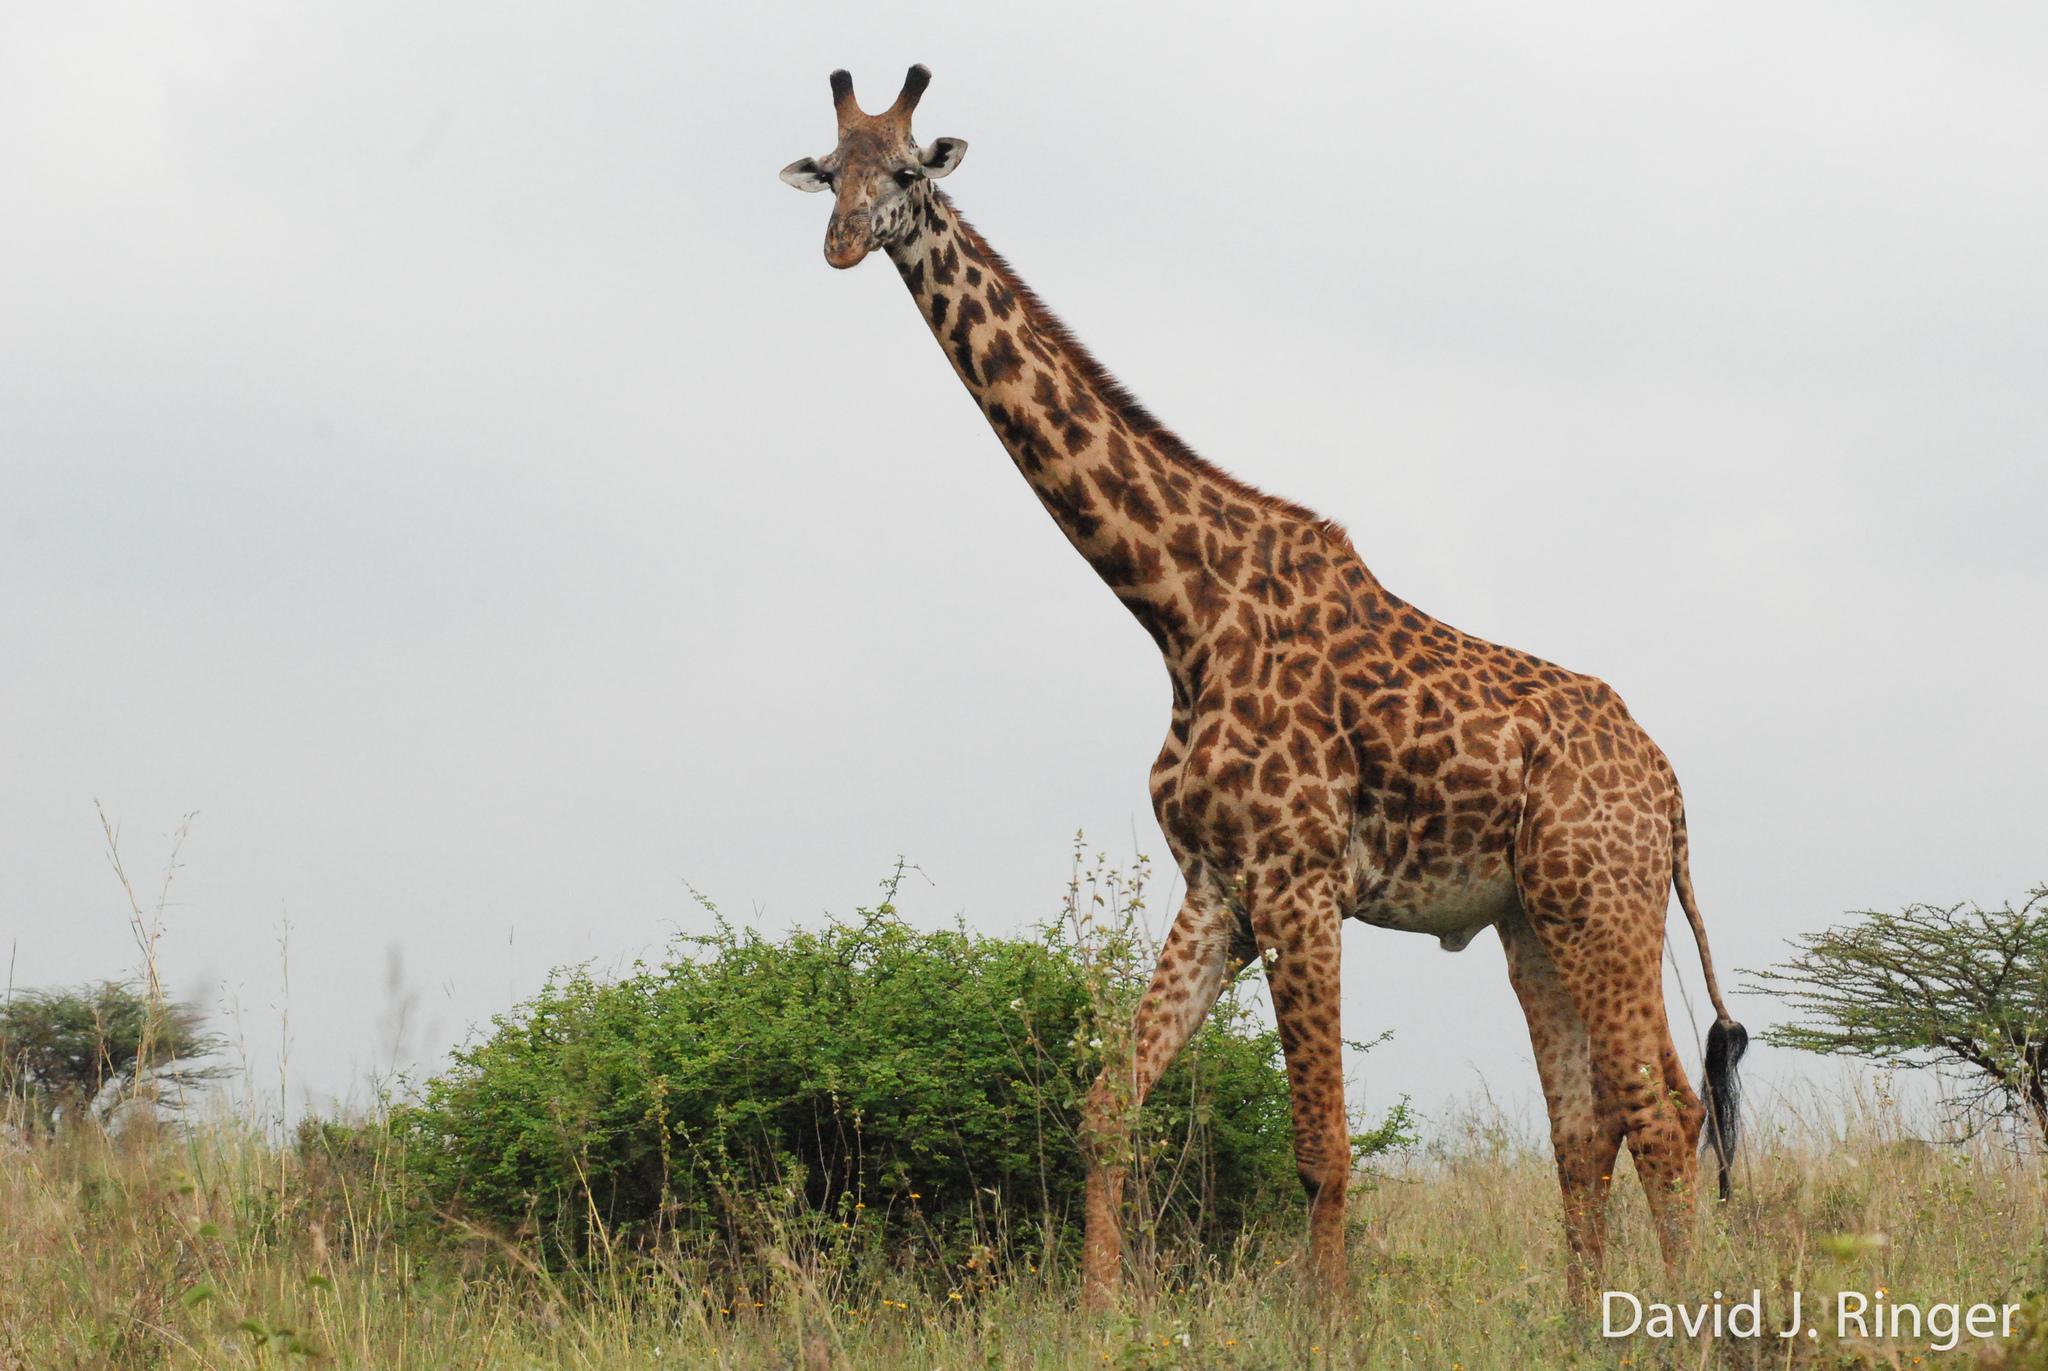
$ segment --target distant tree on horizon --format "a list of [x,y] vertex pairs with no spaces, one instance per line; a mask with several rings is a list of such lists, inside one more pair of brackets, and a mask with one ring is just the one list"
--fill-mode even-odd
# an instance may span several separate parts
[[2033,889],[2022,903],[1987,911],[1974,906],[1914,904],[1898,912],[1856,911],[1853,922],[1793,939],[1794,957],[1764,971],[1748,971],[1751,992],[1781,995],[1807,1018],[1767,1030],[1765,1040],[1775,1045],[1917,1068],[1932,1068],[1961,1087],[1952,1100],[1959,1118],[2008,1117],[2027,1123],[2048,1146],[2048,884]]
[[0,1007],[0,1093],[21,1125],[44,1133],[88,1119],[104,1123],[124,1104],[150,1093],[163,1105],[165,1093],[219,1077],[227,1068],[204,1060],[220,1051],[221,1038],[204,1030],[204,1013],[191,1003],[153,999],[131,981],[103,981],[72,988],[14,991]]

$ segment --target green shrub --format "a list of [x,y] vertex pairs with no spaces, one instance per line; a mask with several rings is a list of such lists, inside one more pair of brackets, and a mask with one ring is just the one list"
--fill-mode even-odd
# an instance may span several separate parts
[[[1066,920],[1029,940],[916,930],[886,900],[854,920],[772,941],[724,924],[665,964],[605,982],[580,969],[560,974],[427,1086],[395,1119],[412,1178],[432,1198],[492,1224],[536,1229],[557,1254],[668,1231],[733,1235],[765,1193],[844,1232],[933,1243],[947,1255],[998,1239],[1005,1249],[1065,1246],[1066,1219],[1079,1217],[1084,1171],[1077,1140],[1078,1106],[1100,1063],[1102,1025],[1124,1023],[1150,964],[1132,917],[1143,901],[1140,881],[1076,877]],[[1285,1076],[1275,1035],[1255,1021],[1233,988],[1144,1110],[1133,1190],[1139,1213],[1208,1243],[1225,1239],[1273,1203],[1299,1208]]]

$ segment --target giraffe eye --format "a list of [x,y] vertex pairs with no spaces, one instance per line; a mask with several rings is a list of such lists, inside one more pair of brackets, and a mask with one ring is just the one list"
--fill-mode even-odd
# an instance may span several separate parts
[[895,182],[899,187],[908,188],[920,178],[920,172],[914,168],[905,168],[897,171],[894,175]]

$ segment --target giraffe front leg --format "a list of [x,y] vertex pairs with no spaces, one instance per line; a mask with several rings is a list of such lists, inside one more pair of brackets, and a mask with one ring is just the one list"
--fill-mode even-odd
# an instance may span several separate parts
[[1120,1213],[1128,1162],[1127,1131],[1122,1129],[1128,1111],[1108,1070],[1098,1078],[1085,1103],[1082,1140],[1087,1169],[1084,1198],[1083,1307],[1090,1312],[1103,1312],[1113,1303],[1120,1285],[1121,1237]]
[[1084,1103],[1082,1142],[1088,1166],[1084,1203],[1083,1304],[1090,1311],[1102,1311],[1113,1301],[1120,1282],[1122,1197],[1129,1163],[1131,1130],[1136,1111],[1213,1007],[1224,985],[1248,961],[1247,942],[1238,936],[1238,918],[1214,891],[1192,884],[1166,940],[1131,1027],[1129,1060],[1105,1066]]
[[1331,1309],[1346,1286],[1345,1236],[1346,1199],[1353,1162],[1344,1090],[1340,998],[1341,913],[1333,892],[1320,882],[1294,882],[1254,907],[1253,922],[1266,961],[1270,989],[1289,1079],[1297,1169],[1308,1198],[1311,1264],[1317,1296]]

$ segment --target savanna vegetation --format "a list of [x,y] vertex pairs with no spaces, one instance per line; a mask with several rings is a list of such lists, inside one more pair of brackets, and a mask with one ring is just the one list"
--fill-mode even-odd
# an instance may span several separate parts
[[[1132,993],[1149,971],[1149,949],[1136,934],[1144,880],[1099,870],[1075,882],[1062,917],[1022,939],[915,930],[895,914],[896,875],[876,907],[776,942],[715,919],[715,933],[679,944],[679,956],[614,980],[568,971],[467,1049],[390,1120],[415,1184],[439,1206],[506,1230],[530,1231],[549,1259],[588,1255],[595,1241],[644,1248],[668,1235],[744,1245],[749,1196],[777,1195],[839,1246],[910,1267],[994,1247],[1060,1261],[1085,1180],[1077,1139],[1081,1098],[1132,1011]],[[1173,1164],[1146,1167],[1153,1223],[1196,1245],[1221,1245],[1298,1192],[1288,1135],[1289,1095],[1276,1035],[1259,1024],[1233,988],[1139,1121],[1155,1158],[1171,1153]],[[1402,1112],[1361,1142],[1377,1150],[1397,1140]]]
[[1685,1292],[1668,1292],[1639,1190],[1618,1184],[1608,1285],[1652,1297],[1760,1289],[1770,1318],[1800,1289],[1811,1321],[1838,1291],[1885,1291],[1893,1301],[2019,1303],[2019,1337],[1936,1354],[1924,1338],[1821,1338],[1799,1343],[1609,1341],[1562,1302],[1563,1247],[1546,1140],[1490,1104],[1423,1122],[1401,1107],[1358,1126],[1350,1294],[1337,1321],[1302,1301],[1302,1211],[1287,1138],[1284,1078],[1271,1032],[1235,992],[1137,1124],[1129,1292],[1110,1318],[1076,1313],[1077,1104],[1149,969],[1141,877],[1078,870],[1059,919],[1025,938],[907,927],[889,899],[826,927],[774,941],[725,926],[619,978],[568,970],[479,1034],[442,1070],[349,1119],[307,1119],[287,1136],[243,1114],[125,1110],[113,1126],[45,1127],[52,1110],[14,1075],[0,1132],[0,1368],[353,1366],[370,1368],[911,1367],[1511,1367],[2048,1365],[2048,1175],[2021,1131],[1931,1123],[1878,1089],[1824,1100],[1754,1091],[1734,1201],[1702,1207],[1698,1269]]
[[152,998],[135,982],[104,982],[75,988],[13,991],[0,1004],[0,1093],[11,1103],[14,1126],[30,1133],[103,1123],[145,1092],[158,1108],[188,1097],[200,1083],[220,1077],[223,1067],[207,1059],[218,1052],[221,1040],[203,1029],[204,1015],[194,1004]]
[[1795,955],[1783,964],[1751,974],[1753,992],[1777,995],[1802,1016],[1766,1035],[1776,1045],[1937,1071],[1947,1078],[1957,1123],[2005,1115],[2024,1121],[2048,1147],[2048,885],[2034,889],[2025,900],[1988,911],[1975,906],[1914,904],[1899,912],[1862,911],[1847,923],[1793,940]]

